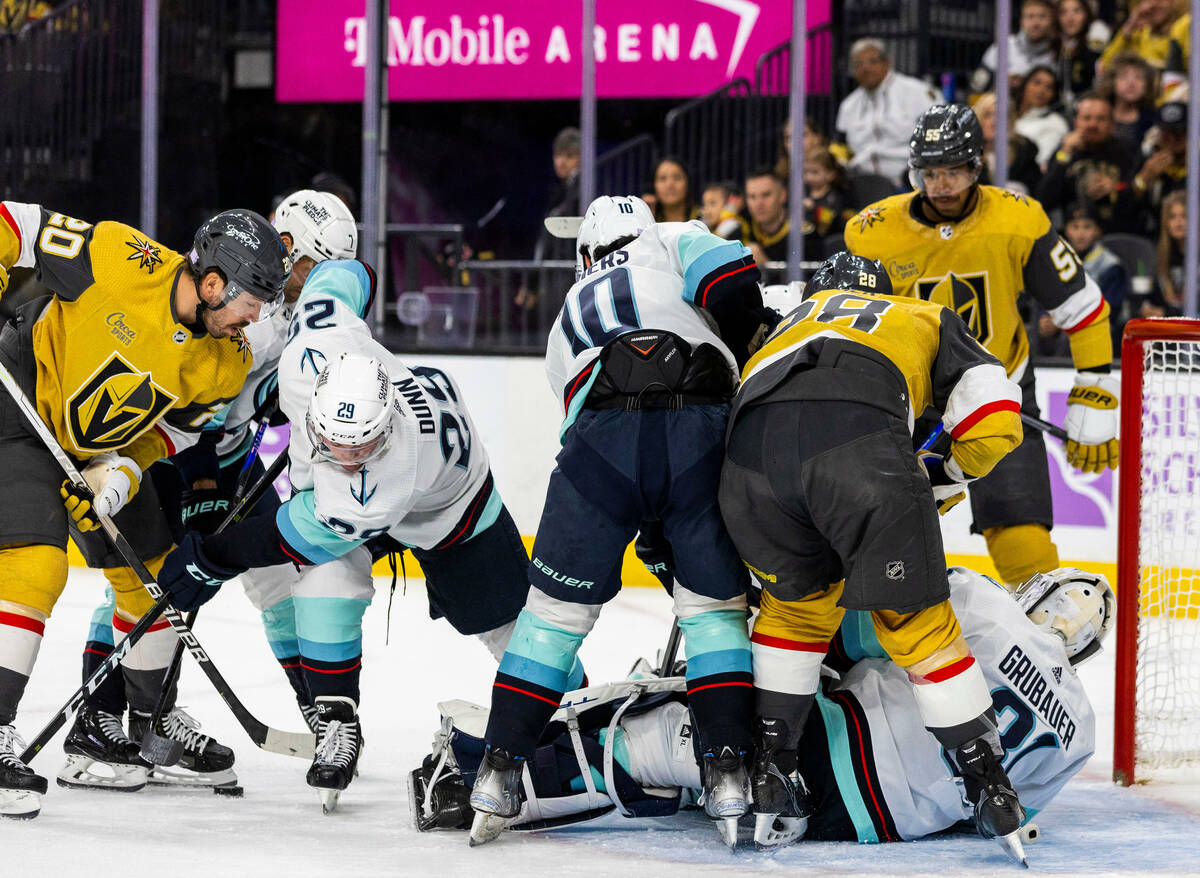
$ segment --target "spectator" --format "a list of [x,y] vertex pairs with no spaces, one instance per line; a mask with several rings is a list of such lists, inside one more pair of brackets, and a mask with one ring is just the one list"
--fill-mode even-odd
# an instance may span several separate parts
[[1045,167],[1059,144],[1070,129],[1068,122],[1055,108],[1057,104],[1059,84],[1053,68],[1045,65],[1037,65],[1028,71],[1017,88],[1015,131],[1032,141],[1036,147],[1036,160],[1041,169]]
[[1166,100],[1184,100],[1180,95],[1181,90],[1185,90],[1189,72],[1190,40],[1190,13],[1184,13],[1171,28],[1167,57],[1163,71],[1161,97]]
[[[548,195],[546,216],[574,216],[580,214],[579,195],[579,174],[581,159],[582,138],[580,130],[575,127],[568,127],[559,131],[552,143],[552,161],[555,178]],[[555,260],[573,261],[575,257],[573,241],[552,236],[543,226],[539,231],[533,254],[534,261]],[[531,310],[537,307],[541,278],[535,272],[524,278],[513,300],[518,307]]]
[[1187,172],[1186,162],[1187,156],[1187,105],[1181,102],[1172,101],[1164,104],[1158,110],[1156,127],[1151,130],[1146,139],[1151,146],[1150,154],[1133,179],[1133,191],[1146,207],[1152,219],[1159,216],[1166,196],[1185,187]]
[[824,253],[824,241],[827,236],[835,235],[841,236],[846,222],[856,211],[848,208],[844,171],[827,149],[805,153],[803,180],[805,197],[804,202],[805,252],[813,257]]
[[[1037,161],[1037,147],[1031,140],[1015,131],[1015,117],[1010,113],[1009,120],[1008,163],[1008,181],[1007,188],[1027,194],[1032,194],[1043,172]],[[995,94],[989,92],[977,100],[973,108],[979,120],[984,136],[983,167],[979,183],[991,184],[994,179],[996,130],[995,125]]]
[[729,240],[742,240],[748,232],[748,225],[741,215],[741,211],[744,206],[744,198],[740,190],[732,180],[709,184],[702,192],[701,217],[712,233]]
[[1058,67],[1064,107],[1073,112],[1076,98],[1092,88],[1100,55],[1111,38],[1111,30],[1106,23],[1097,18],[1091,0],[1059,0],[1056,8],[1060,42],[1059,63]]
[[789,218],[787,211],[787,187],[769,166],[750,172],[745,183],[746,207],[750,218],[749,231],[743,242],[751,251],[761,272],[767,262],[786,261],[788,257]]
[[[776,176],[785,181],[790,179],[791,123],[790,118],[785,124],[778,157],[774,169]],[[816,150],[831,148],[828,140],[816,127],[811,119],[806,118],[804,128],[803,153],[807,155]],[[849,159],[845,154],[835,156],[842,165]]]
[[1156,69],[1163,69],[1168,55],[1172,28],[1180,16],[1181,8],[1177,0],[1138,0],[1124,24],[1103,52],[1100,59],[1100,71],[1105,71],[1115,60],[1117,56],[1125,52],[1132,52],[1139,55]]
[[[1008,36],[1009,77],[1014,82],[1024,76],[1035,66],[1044,65],[1054,69],[1057,60],[1055,43],[1056,35],[1056,10],[1052,0],[1025,0],[1021,5],[1019,32]],[[973,75],[971,81],[972,91],[977,93],[995,89],[995,73],[998,50],[994,43],[984,53],[980,66]]]
[[839,139],[847,145],[851,153],[848,165],[850,170],[883,175],[894,182],[907,173],[908,140],[917,118],[930,104],[942,102],[940,94],[923,81],[892,70],[883,42],[873,39],[860,39],[851,46],[850,55],[851,72],[858,85],[839,105],[836,122]]
[[1112,106],[1097,92],[1089,92],[1079,98],[1074,128],[1066,135],[1050,162],[1036,192],[1038,199],[1048,211],[1058,209],[1075,200],[1089,200],[1094,202],[1104,232],[1138,232],[1137,202],[1133,195],[1132,180],[1138,161],[1137,151],[1112,137]]
[[1157,250],[1157,273],[1158,287],[1140,304],[1139,317],[1181,316],[1185,281],[1184,273],[1185,239],[1187,228],[1187,215],[1186,194],[1182,191],[1176,191],[1165,197],[1162,204]]
[[655,198],[652,209],[657,222],[684,222],[698,216],[698,211],[690,185],[690,176],[681,161],[673,157],[666,157],[659,161],[655,168],[652,179]]
[[1155,107],[1155,70],[1140,56],[1130,52],[1117,56],[1105,71],[1100,91],[1113,105],[1114,136],[1140,150],[1144,137],[1156,121]]

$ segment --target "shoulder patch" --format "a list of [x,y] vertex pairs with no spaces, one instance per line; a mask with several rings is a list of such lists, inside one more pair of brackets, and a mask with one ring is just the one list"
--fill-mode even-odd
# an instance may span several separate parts
[[130,239],[125,242],[133,251],[126,257],[127,261],[138,260],[138,268],[146,269],[148,274],[153,274],[155,267],[163,264],[160,247],[150,240],[141,238],[137,234],[133,234]]
[[883,221],[884,214],[887,209],[885,206],[869,206],[858,213],[851,221],[858,224],[860,234],[866,230]]

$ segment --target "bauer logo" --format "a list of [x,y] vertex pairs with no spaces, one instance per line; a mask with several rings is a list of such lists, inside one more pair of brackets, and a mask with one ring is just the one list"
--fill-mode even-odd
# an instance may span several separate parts
[[175,402],[176,398],[154,382],[150,373],[137,370],[115,351],[66,401],[67,424],[71,440],[79,451],[96,453],[125,446],[148,428]]
[[574,588],[591,588],[595,585],[594,581],[575,578],[556,571],[536,557],[533,560],[533,565],[541,572],[555,581],[567,586]]

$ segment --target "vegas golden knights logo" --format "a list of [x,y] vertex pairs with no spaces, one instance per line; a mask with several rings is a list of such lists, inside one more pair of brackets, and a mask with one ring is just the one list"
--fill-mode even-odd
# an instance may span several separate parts
[[969,275],[958,275],[952,272],[941,278],[927,278],[916,281],[916,292],[921,299],[948,307],[961,317],[972,334],[983,344],[988,343],[992,331],[988,312],[987,289],[987,273],[983,272]]
[[123,447],[147,429],[175,402],[175,398],[152,381],[150,373],[139,372],[115,351],[107,362],[80,388],[67,400],[67,423],[76,447],[84,452],[99,452]]

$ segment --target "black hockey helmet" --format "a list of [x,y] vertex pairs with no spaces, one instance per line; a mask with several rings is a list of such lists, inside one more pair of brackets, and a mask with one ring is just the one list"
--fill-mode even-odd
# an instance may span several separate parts
[[195,235],[189,261],[194,275],[199,279],[210,270],[217,269],[227,282],[222,305],[208,306],[210,310],[219,310],[245,292],[263,303],[257,319],[264,319],[276,311],[283,301],[283,289],[291,268],[291,262],[281,238],[270,222],[256,212],[244,208],[220,212],[200,226]]
[[880,261],[852,254],[847,251],[839,251],[824,261],[816,271],[806,286],[806,291],[813,293],[831,289],[835,289],[885,295],[892,295],[893,289],[890,278]]
[[921,114],[909,142],[909,168],[919,169],[966,164],[976,167],[980,163],[984,144],[984,137],[981,125],[974,111],[967,104],[935,104]]

